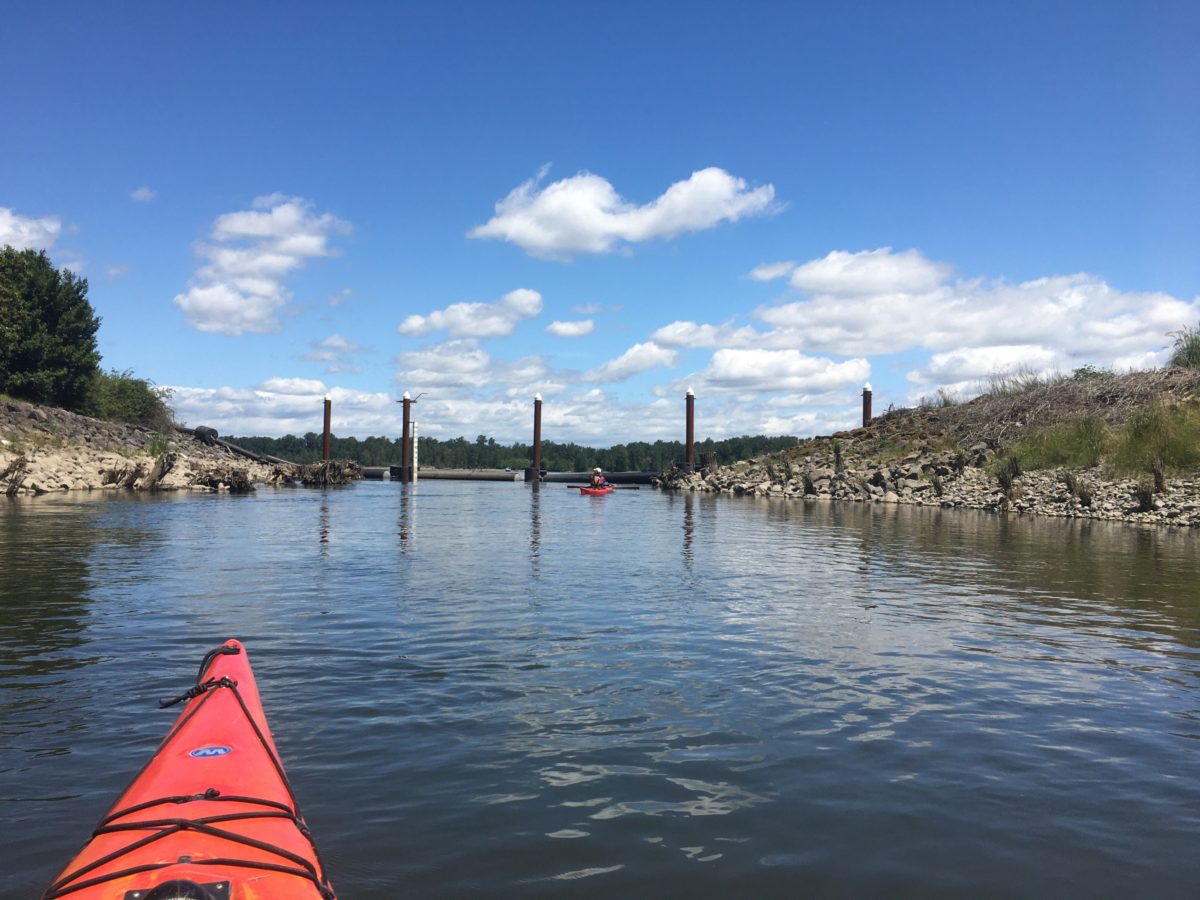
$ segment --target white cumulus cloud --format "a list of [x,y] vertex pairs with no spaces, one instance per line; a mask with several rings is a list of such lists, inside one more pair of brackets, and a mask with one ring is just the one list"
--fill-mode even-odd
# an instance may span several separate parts
[[673,367],[677,364],[678,354],[673,350],[660,347],[652,341],[634,345],[619,356],[583,374],[583,380],[595,382],[620,382],[642,372],[659,367]]
[[314,341],[310,346],[310,350],[302,356],[303,360],[327,363],[326,371],[331,373],[338,372],[358,372],[359,368],[350,361],[356,356],[362,353],[363,349],[360,345],[348,340],[339,334],[335,333],[319,341]]
[[496,360],[484,350],[475,338],[454,340],[398,354],[395,360],[398,368],[394,380],[397,386],[414,394],[425,391],[445,402],[458,398],[486,396],[505,403],[507,398],[531,397],[537,392],[548,395],[560,392],[566,387],[567,376],[550,370],[546,356],[528,356],[510,360]]
[[1043,374],[1062,369],[1067,362],[1067,357],[1061,351],[1040,345],[1022,344],[969,347],[933,354],[925,365],[907,375],[909,381],[920,384],[950,385],[985,379],[988,375],[1008,373],[1020,370]]
[[696,323],[689,321],[676,321],[656,330],[651,336],[651,340],[663,346],[694,348],[726,346],[752,346],[761,340],[761,335],[752,326],[735,327],[729,322],[718,325]]
[[399,408],[386,393],[357,391],[336,387],[326,387],[322,382],[287,378],[270,378],[254,389],[225,386],[214,388],[172,385],[171,403],[179,420],[193,426],[204,425],[215,428],[224,436],[278,436],[322,431],[325,398],[327,394],[331,401],[331,428],[339,436],[397,435],[400,431]]
[[156,192],[147,186],[141,186],[130,192],[130,197],[136,202],[145,204],[153,200],[156,196]]
[[715,392],[830,391],[860,383],[870,375],[870,364],[866,359],[858,358],[837,362],[828,358],[808,356],[795,349],[774,350],[724,348],[715,352],[706,368],[693,379],[699,392]]
[[398,331],[405,335],[424,335],[439,330],[445,330],[453,337],[477,338],[506,336],[512,333],[521,320],[538,316],[543,306],[541,294],[535,290],[520,288],[510,292],[495,303],[463,302],[453,304],[443,310],[436,310],[425,316],[411,314],[399,326]]
[[396,380],[406,385],[428,387],[482,387],[490,383],[490,372],[493,364],[490,355],[473,339],[460,339],[433,346],[401,353],[395,359],[400,368]]
[[916,348],[939,352],[1006,346],[1055,348],[1063,365],[1088,363],[1116,367],[1129,360],[1157,358],[1168,341],[1168,332],[1200,318],[1200,299],[1187,302],[1166,294],[1124,292],[1087,273],[1039,278],[1017,284],[979,279],[950,281],[950,266],[925,260],[916,250],[897,255],[886,249],[856,253],[837,251],[796,269],[808,272],[809,298],[755,310],[755,317],[774,328],[760,334],[761,345],[777,348],[790,345],[809,351],[848,355],[897,353]]
[[199,245],[196,252],[207,262],[194,275],[187,291],[173,298],[196,330],[234,335],[250,332],[271,332],[279,329],[278,313],[293,297],[283,280],[310,259],[331,256],[330,237],[350,233],[349,225],[330,213],[317,213],[309,200],[275,194],[257,198],[251,209],[218,215],[210,231],[210,241]]
[[555,336],[568,338],[584,336],[592,332],[595,323],[590,319],[575,321],[554,321],[547,326],[545,331]]
[[774,189],[771,184],[750,188],[744,180],[713,166],[694,172],[688,179],[671,184],[662,195],[650,202],[639,206],[621,197],[609,181],[588,171],[541,186],[545,171],[518,186],[496,205],[494,218],[468,232],[469,237],[502,239],[517,245],[532,255],[565,259],[580,253],[607,254],[620,246],[712,228],[718,224],[768,212],[774,209]]
[[325,395],[326,387],[323,381],[310,379],[273,377],[266,380],[260,385],[261,390],[284,395]]
[[772,281],[790,275],[796,268],[796,263],[792,261],[761,264],[755,267],[747,276],[750,280],[759,281]]
[[852,253],[835,250],[822,259],[810,261],[792,270],[790,281],[792,285],[807,294],[827,294],[839,296],[893,293],[917,293],[932,290],[949,278],[953,270],[949,265],[930,261],[914,249],[896,253],[889,246],[875,250]]
[[9,208],[0,207],[0,245],[9,245],[18,250],[30,249],[41,250],[49,249],[57,239],[62,229],[61,221],[56,217],[50,216],[38,218],[32,218],[19,215]]

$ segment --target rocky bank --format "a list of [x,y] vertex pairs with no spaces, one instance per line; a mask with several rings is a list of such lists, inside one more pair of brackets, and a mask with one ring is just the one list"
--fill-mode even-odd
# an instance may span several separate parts
[[0,495],[39,494],[62,491],[137,490],[249,491],[257,483],[290,484],[304,475],[301,469],[293,464],[244,456],[219,439],[212,429],[180,429],[165,435],[135,426],[97,420],[60,409],[0,397]]
[[658,482],[664,488],[790,499],[801,501],[903,504],[987,510],[1002,513],[1129,521],[1148,525],[1200,527],[1200,471],[1166,479],[1163,492],[1147,493],[1144,480],[1113,477],[1102,468],[1044,470],[1017,474],[1008,490],[1002,488],[996,473],[997,457],[1018,440],[1036,430],[1090,415],[1116,427],[1152,402],[1192,403],[1200,392],[1200,371],[1170,369],[1157,372],[1083,379],[997,396],[985,396],[961,405],[893,410],[873,420],[867,427],[801,442],[796,448],[727,466],[706,465],[697,472],[673,471]]

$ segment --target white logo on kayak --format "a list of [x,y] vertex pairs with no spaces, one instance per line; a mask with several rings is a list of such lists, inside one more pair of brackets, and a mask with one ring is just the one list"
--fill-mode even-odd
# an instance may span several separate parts
[[232,752],[232,748],[225,746],[214,745],[197,748],[189,752],[189,756],[195,758],[211,758],[223,756]]

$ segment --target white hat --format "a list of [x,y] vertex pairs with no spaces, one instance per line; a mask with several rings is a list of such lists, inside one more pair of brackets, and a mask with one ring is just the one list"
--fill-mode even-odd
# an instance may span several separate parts
[[597,473],[601,473],[602,471],[603,470],[599,467],[594,467],[593,472]]

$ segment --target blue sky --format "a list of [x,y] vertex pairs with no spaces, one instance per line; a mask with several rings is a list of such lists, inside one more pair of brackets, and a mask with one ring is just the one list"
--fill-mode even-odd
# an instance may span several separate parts
[[1089,3],[307,3],[18,4],[6,11],[0,123],[0,242],[38,248],[89,279],[104,364],[172,387],[179,419],[238,435],[320,431],[323,396],[331,396],[337,434],[397,434],[401,393],[417,395],[422,434],[530,440],[534,394],[544,397],[543,437],[602,446],[632,440],[681,439],[685,390],[696,390],[698,436],[826,433],[856,424],[863,382],[872,382],[877,411],[947,390],[969,397],[992,375],[1012,369],[1067,372],[1084,364],[1138,369],[1163,363],[1175,329],[1200,323],[1200,7],[1193,2]]

